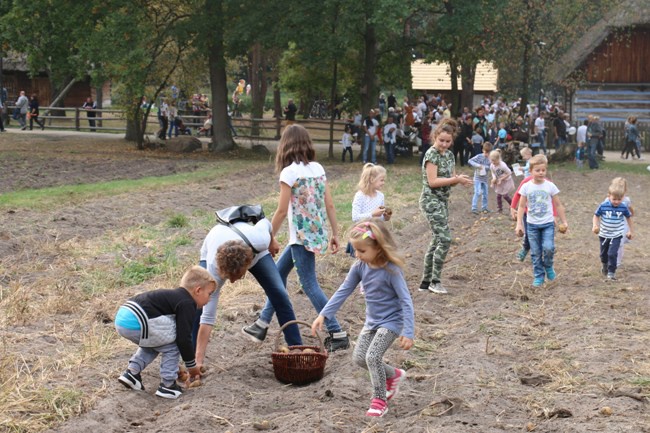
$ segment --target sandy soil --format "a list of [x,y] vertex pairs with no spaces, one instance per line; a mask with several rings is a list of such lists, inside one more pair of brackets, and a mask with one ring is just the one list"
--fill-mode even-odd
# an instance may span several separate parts
[[[416,309],[416,348],[406,352],[391,347],[385,360],[408,370],[408,379],[383,420],[368,419],[364,415],[371,397],[368,374],[350,363],[351,350],[330,354],[323,379],[306,387],[285,386],[274,379],[271,355],[278,324],[261,346],[250,343],[239,330],[253,319],[263,300],[260,291],[222,305],[218,326],[213,331],[207,362],[210,369],[201,387],[187,391],[178,401],[167,401],[153,396],[158,382],[156,363],[143,373],[146,392],[127,391],[115,380],[133,349],[128,346],[108,347],[100,360],[91,361],[59,383],[98,397],[83,414],[55,426],[50,432],[150,432],[182,431],[256,432],[264,419],[277,432],[489,432],[514,431],[559,432],[650,432],[650,341],[648,227],[642,220],[650,209],[649,176],[628,176],[631,197],[637,213],[636,239],[626,247],[625,261],[616,283],[606,283],[600,274],[597,239],[590,231],[592,213],[605,194],[613,172],[551,171],[568,211],[569,233],[556,237],[556,282],[533,290],[530,260],[522,264],[514,258],[520,244],[513,234],[514,225],[505,215],[473,216],[469,211],[470,190],[454,189],[450,217],[454,241],[443,276],[451,294],[444,296],[417,292],[423,253],[431,236],[415,202],[395,207],[393,228],[409,260],[405,272]],[[62,261],[66,242],[84,243],[94,238],[118,234],[136,225],[159,225],[168,210],[189,215],[198,208],[213,209],[249,200],[254,189],[254,197],[273,194],[278,184],[270,164],[256,163],[247,177],[216,178],[201,186],[183,185],[142,195],[125,194],[113,199],[95,198],[74,206],[64,205],[43,211],[11,209],[0,214],[0,284],[6,288],[17,282],[36,285],[43,272],[60,279],[73,298],[75,276]],[[218,161],[199,153],[183,158],[163,153],[130,151],[125,143],[93,139],[84,144],[65,136],[37,142],[13,134],[0,137],[0,191],[166,174],[218,165]],[[2,332],[3,341],[13,342],[8,350],[21,352],[26,359],[51,350],[64,354],[69,344],[80,344],[82,330],[71,330],[70,339],[51,338],[50,331],[85,316],[89,326],[112,330],[110,320],[124,293],[67,307],[66,312],[7,326]],[[339,255],[325,257],[317,263],[322,285],[330,294],[343,279],[351,260]],[[363,297],[355,294],[337,316],[354,338],[364,321]],[[298,317],[309,322],[315,318],[311,306],[294,279],[289,288]],[[359,166],[325,163],[331,182],[357,181]],[[40,265],[31,272],[18,274],[11,269],[26,257]],[[388,182],[418,167],[401,162],[390,171]],[[193,232],[189,254],[196,255],[205,232]],[[68,258],[82,266],[89,261],[106,259],[101,256]],[[44,242],[60,248],[40,248]]]

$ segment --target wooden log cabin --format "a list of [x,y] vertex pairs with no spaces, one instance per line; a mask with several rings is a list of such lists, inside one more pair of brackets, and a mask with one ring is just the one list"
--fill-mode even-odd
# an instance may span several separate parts
[[567,93],[565,100],[572,115],[573,121],[582,121],[590,114],[600,116],[602,121],[623,122],[631,115],[637,116],[640,122],[650,122],[650,2],[642,0],[630,0],[622,3],[619,8],[601,20],[585,33],[561,59],[550,67],[549,75],[552,81],[563,86]]

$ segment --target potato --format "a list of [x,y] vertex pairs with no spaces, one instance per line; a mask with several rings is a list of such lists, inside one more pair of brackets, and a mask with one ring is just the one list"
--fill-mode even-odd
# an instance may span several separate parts
[[289,352],[292,353],[302,353],[302,350],[298,348],[294,348],[296,349],[293,349]]
[[308,348],[306,348],[301,352],[306,353],[315,353],[316,351],[314,349]]
[[190,376],[188,371],[186,370],[182,370],[178,372],[178,376],[177,377],[179,381],[184,382],[188,380]]
[[288,347],[286,346],[280,346],[278,350],[278,352],[283,353],[289,353],[290,351]]
[[387,207],[384,210],[384,214],[389,217],[391,216],[393,212],[391,208]]
[[601,408],[599,412],[603,415],[607,416],[611,416],[613,412],[611,408],[612,407],[605,406]]
[[193,388],[201,386],[202,384],[200,379],[195,379],[195,380],[190,382],[188,386],[188,388]]
[[563,224],[560,224],[558,227],[558,231],[561,233],[566,233],[568,228],[567,225]]

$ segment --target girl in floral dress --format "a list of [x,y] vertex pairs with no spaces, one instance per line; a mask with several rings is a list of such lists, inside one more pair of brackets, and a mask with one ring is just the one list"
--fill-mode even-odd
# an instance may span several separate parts
[[[276,171],[280,172],[280,193],[278,207],[271,221],[274,240],[285,219],[288,219],[289,237],[289,244],[284,250],[277,262],[277,266],[286,288],[286,279],[294,265],[303,290],[318,314],[329,301],[317,281],[315,265],[315,254],[323,254],[330,248],[333,254],[339,250],[338,230],[335,209],[323,167],[315,159],[315,151],[307,129],[296,124],[287,127],[283,132],[276,156]],[[349,338],[334,316],[324,321],[329,335],[325,340],[325,346],[330,351],[349,348]],[[268,327],[274,311],[268,299],[257,321],[248,327]],[[279,250],[279,246],[273,247],[268,248],[273,254]],[[330,225],[331,234],[327,232]]]

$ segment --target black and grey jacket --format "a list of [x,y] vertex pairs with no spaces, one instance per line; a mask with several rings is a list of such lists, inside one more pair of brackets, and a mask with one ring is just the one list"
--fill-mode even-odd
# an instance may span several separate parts
[[176,342],[185,365],[189,368],[196,367],[194,347],[191,336],[193,322],[197,309],[196,304],[189,292],[183,288],[177,288],[172,290],[162,289],[143,293],[130,298],[123,306],[131,311],[136,317],[140,324],[141,334],[139,346],[144,347],[156,347]]

